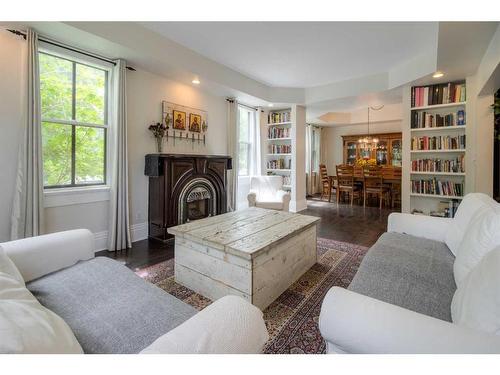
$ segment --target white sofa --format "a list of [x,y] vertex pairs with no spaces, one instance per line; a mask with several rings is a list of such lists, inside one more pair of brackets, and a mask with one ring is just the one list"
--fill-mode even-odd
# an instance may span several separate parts
[[289,212],[290,192],[283,190],[283,176],[255,176],[251,177],[250,186],[250,191],[247,197],[248,201],[249,207],[257,207],[284,211]]
[[473,193],[466,196],[453,219],[441,218],[394,213],[389,216],[388,230],[367,253],[348,289],[334,287],[327,293],[321,308],[319,326],[329,353],[500,353],[500,205],[484,194]]
[[200,312],[157,287],[141,279],[119,262],[103,257],[94,258],[94,240],[91,232],[83,229],[57,233],[0,244],[0,353],[249,353],[259,353],[268,337],[261,311],[243,299],[235,296],[227,296],[216,301]]

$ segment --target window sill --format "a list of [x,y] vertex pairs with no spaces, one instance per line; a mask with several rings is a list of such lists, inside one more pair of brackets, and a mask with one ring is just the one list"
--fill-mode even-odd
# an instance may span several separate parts
[[110,200],[110,186],[92,186],[90,187],[79,187],[55,189],[44,189],[44,208],[65,206],[98,202]]

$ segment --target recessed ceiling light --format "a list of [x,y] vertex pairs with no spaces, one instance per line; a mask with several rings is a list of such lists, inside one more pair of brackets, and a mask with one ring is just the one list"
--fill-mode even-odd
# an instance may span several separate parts
[[436,71],[433,75],[432,77],[435,78],[439,78],[444,76],[444,73],[440,71]]
[[192,83],[197,85],[201,83],[200,82],[199,79],[196,78],[192,80]]
[[268,105],[269,107],[273,107],[275,105],[273,103],[269,103]]

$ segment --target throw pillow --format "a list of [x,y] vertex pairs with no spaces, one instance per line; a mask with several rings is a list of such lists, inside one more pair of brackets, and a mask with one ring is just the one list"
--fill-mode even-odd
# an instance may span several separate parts
[[497,335],[500,335],[500,246],[485,256],[477,266],[468,275],[456,291],[453,298],[451,306],[451,312],[453,323]]
[[482,193],[471,193],[466,195],[459,206],[452,222],[446,234],[445,241],[446,244],[452,253],[456,256],[459,247],[464,237],[464,233],[469,226],[472,216],[479,210],[484,207],[490,207],[497,203],[492,200],[492,198]]
[[82,350],[69,326],[57,315],[41,305],[22,283],[14,277],[2,271],[0,278],[0,353],[18,354],[23,353],[62,353],[82,354]]
[[464,232],[464,237],[458,249],[454,263],[454,278],[458,287],[472,269],[477,266],[484,256],[496,247],[500,245],[500,206],[493,208],[483,208],[473,216],[468,227]]
[[24,280],[22,276],[17,268],[10,258],[6,255],[4,250],[0,244],[0,274],[4,273],[11,276],[18,281],[23,285],[24,285]]

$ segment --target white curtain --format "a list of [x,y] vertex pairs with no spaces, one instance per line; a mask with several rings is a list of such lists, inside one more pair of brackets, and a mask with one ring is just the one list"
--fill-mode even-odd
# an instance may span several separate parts
[[228,171],[227,201],[228,211],[232,211],[236,210],[238,177],[238,106],[235,100],[231,99],[227,99],[228,107],[227,113],[228,117],[228,125],[227,148],[228,155],[232,158],[232,170]]
[[253,166],[252,175],[257,176],[261,176],[261,122],[260,115],[261,113],[259,108],[255,112],[255,122],[253,138],[254,137],[253,144],[254,142],[253,153]]
[[27,78],[26,109],[23,136],[20,144],[18,158],[18,170],[16,180],[16,186],[11,218],[11,240],[40,235],[44,232],[43,221],[44,212],[43,199],[43,174],[41,128],[41,112],[40,83],[38,57],[38,34],[29,28],[27,33]]
[[127,135],[126,94],[126,61],[117,59],[115,68],[113,72],[113,80],[112,103],[110,135],[110,148],[112,151],[110,157],[111,179],[110,204],[110,223],[108,239],[108,250],[113,251],[125,249],[131,247],[130,223],[129,214],[128,179]]
[[326,159],[325,157],[326,153],[325,141],[323,135],[323,128],[318,126],[308,124],[306,128],[306,195],[313,195],[321,191],[321,184],[319,172],[319,164],[324,164]]

